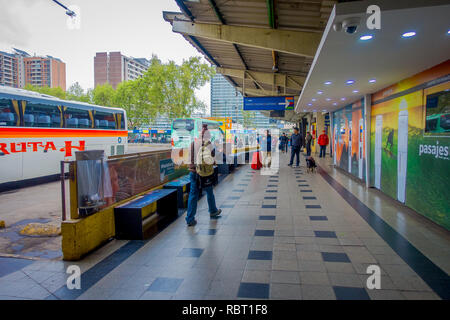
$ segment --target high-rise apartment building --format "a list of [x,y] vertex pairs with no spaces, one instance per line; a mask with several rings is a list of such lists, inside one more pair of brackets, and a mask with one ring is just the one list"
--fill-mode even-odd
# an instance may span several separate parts
[[51,56],[30,56],[27,52],[14,48],[12,53],[0,52],[0,85],[22,88],[27,84],[31,84],[37,86],[59,87],[66,91],[66,70],[65,63],[59,59]]
[[143,75],[149,67],[150,63],[146,58],[133,58],[122,55],[121,52],[97,52],[94,58],[94,85],[109,83],[115,89],[120,82],[124,81],[137,79]]
[[[242,123],[243,119],[243,95],[235,89],[221,74],[216,74],[211,81],[211,117],[231,117],[234,122]],[[259,112],[255,111],[251,120],[252,124],[252,127],[259,128],[267,128],[271,126],[270,119]]]

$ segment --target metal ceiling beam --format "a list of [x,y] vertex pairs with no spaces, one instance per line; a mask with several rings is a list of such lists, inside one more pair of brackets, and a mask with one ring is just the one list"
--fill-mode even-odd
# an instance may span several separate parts
[[175,0],[177,4],[183,13],[193,22],[194,22],[195,18],[190,10],[185,4],[183,0]]
[[286,30],[272,29],[268,29],[252,27],[235,26],[211,24],[205,23],[194,23],[175,20],[172,26],[172,31],[182,34],[230,43],[278,51],[306,57],[314,57],[317,48],[321,39],[321,34],[309,32]]
[[302,89],[302,85],[305,81],[306,77],[291,75],[284,73],[278,73],[260,72],[256,71],[246,70],[227,68],[222,68],[220,67],[215,70],[219,73],[227,76],[231,76],[236,78],[247,79],[255,81],[259,83],[278,86],[291,89],[300,91]]

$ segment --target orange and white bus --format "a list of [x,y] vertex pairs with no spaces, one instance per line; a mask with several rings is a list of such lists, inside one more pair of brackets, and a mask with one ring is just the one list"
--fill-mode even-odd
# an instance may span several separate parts
[[63,100],[50,96],[21,89],[0,86],[0,191],[53,180],[58,177],[60,170],[60,160],[74,160],[76,151],[99,149],[105,150],[105,155],[108,156],[126,153],[128,138],[126,113],[123,109],[97,106],[81,102]]

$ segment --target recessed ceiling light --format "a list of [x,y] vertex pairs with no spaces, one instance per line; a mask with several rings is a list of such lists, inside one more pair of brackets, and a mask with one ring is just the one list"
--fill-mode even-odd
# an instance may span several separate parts
[[347,99],[344,97],[340,99],[343,101],[345,101]]
[[[326,85],[330,85],[333,83],[331,81],[327,81],[323,83]],[[450,30],[449,31],[450,33]]]
[[416,35],[416,32],[412,31],[408,31],[410,32],[406,32],[402,34],[403,39],[404,38],[407,38],[412,37]]
[[360,37],[360,40],[365,41],[372,39],[374,37],[371,35],[364,35]]
[[309,106],[312,106],[312,104],[310,103],[306,104]]
[[332,104],[335,106],[338,104],[335,102]]
[[323,91],[319,90],[318,92],[317,90],[317,94],[321,95],[322,93],[323,95]]
[[376,79],[371,79],[370,78],[369,83],[375,83],[376,81]]
[[352,79],[348,80],[347,79],[346,84],[351,85],[355,83],[355,80],[350,80]]
[[447,33],[448,34],[450,35],[450,30],[448,30]]
[[310,99],[314,102],[317,100],[314,98]]
[[360,91],[357,90],[353,90],[353,93],[358,93]]
[[330,98],[326,98],[326,101],[331,101],[331,99]]

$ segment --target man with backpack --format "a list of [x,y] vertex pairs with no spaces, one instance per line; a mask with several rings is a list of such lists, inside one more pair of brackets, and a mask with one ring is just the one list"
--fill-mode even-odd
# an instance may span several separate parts
[[217,209],[213,192],[214,174],[214,168],[213,166],[215,162],[214,157],[215,150],[213,148],[211,141],[211,136],[205,123],[202,128],[201,136],[197,143],[195,141],[191,143],[191,161],[189,166],[190,176],[190,190],[188,202],[188,206],[186,220],[188,226],[194,226],[198,223],[195,219],[197,208],[197,204],[200,188],[206,191],[210,217],[214,218],[220,215],[222,211],[221,209]]

